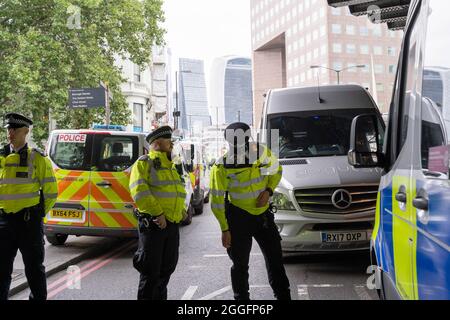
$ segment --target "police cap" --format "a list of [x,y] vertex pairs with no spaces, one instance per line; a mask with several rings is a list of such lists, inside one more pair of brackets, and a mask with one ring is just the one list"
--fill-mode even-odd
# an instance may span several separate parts
[[146,138],[146,139],[150,145],[151,144],[159,138],[170,139],[172,138],[172,128],[169,126],[164,126],[155,130],[149,134]]
[[11,128],[15,129],[25,127],[29,128],[32,124],[33,126],[33,121],[26,117],[20,114],[14,113],[9,113],[4,116],[4,127],[7,128]]

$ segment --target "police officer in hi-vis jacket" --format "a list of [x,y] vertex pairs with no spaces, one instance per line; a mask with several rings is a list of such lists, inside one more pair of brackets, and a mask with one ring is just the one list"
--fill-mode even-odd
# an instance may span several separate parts
[[146,138],[152,148],[149,154],[141,157],[132,168],[129,187],[133,198],[137,206],[137,215],[139,219],[139,245],[133,260],[134,266],[140,273],[140,280],[138,294],[138,300],[167,300],[167,287],[170,278],[176,267],[178,260],[179,238],[179,224],[184,219],[186,193],[183,183],[171,158],[171,154],[173,147],[171,127],[165,126],[154,131]]
[[220,225],[222,232],[222,242],[232,260],[231,277],[235,300],[249,300],[249,259],[253,238],[258,242],[264,257],[270,284],[274,292],[275,297],[280,300],[291,300],[290,287],[282,260],[281,238],[274,222],[274,216],[269,207],[269,199],[281,179],[282,169],[277,160],[266,147],[250,142],[250,127],[244,123],[233,123],[225,130],[225,137],[230,146],[229,152],[212,167],[210,181],[211,208]]
[[6,114],[4,119],[9,143],[0,149],[0,300],[7,300],[10,287],[14,260],[19,249],[21,253],[25,267],[25,274],[31,291],[30,299],[43,300],[47,298],[45,267],[43,266],[44,258],[43,218],[56,202],[57,196],[57,185],[50,160],[40,150],[28,148],[26,139],[33,122],[22,115],[14,113]]

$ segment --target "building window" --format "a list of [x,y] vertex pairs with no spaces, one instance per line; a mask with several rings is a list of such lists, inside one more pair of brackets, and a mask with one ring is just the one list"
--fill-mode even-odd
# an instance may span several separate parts
[[332,24],[332,33],[335,34],[341,34],[342,32],[341,25],[339,24]]
[[376,64],[374,67],[374,70],[376,74],[380,74],[384,73],[384,65],[380,64]]
[[342,45],[339,43],[334,43],[333,46],[333,53],[341,53],[342,51]]
[[134,65],[133,69],[134,81],[137,82],[141,82],[141,71],[139,65],[135,64]]
[[380,46],[374,46],[373,49],[375,55],[382,55],[383,53],[383,48]]
[[346,28],[346,34],[349,35],[355,35],[355,27],[352,25],[347,25]]
[[347,44],[346,48],[346,52],[349,54],[356,54],[356,45],[352,44]]
[[369,46],[367,45],[361,45],[360,48],[360,53],[366,55],[370,54],[369,53]]
[[395,74],[396,72],[396,66],[394,65],[389,65],[389,73],[391,74]]
[[378,93],[379,92],[383,92],[384,90],[384,85],[382,83],[378,83],[376,84],[377,88]]
[[341,8],[336,8],[332,7],[331,10],[332,15],[337,16],[341,15]]
[[369,34],[369,29],[367,27],[363,26],[361,26],[360,29],[360,35],[363,36],[368,36]]
[[133,123],[134,131],[137,132],[142,132],[143,130],[143,104],[135,103],[133,105]]
[[392,47],[388,47],[387,51],[389,56],[395,57],[396,55],[396,48]]

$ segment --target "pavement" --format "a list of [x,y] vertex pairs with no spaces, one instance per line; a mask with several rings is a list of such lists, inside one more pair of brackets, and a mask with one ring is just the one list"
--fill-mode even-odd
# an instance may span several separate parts
[[[70,236],[63,246],[54,246],[46,242],[45,247],[45,257],[44,264],[46,268],[46,273],[47,277],[59,272],[66,270],[70,266],[75,265],[84,260],[99,254],[116,246],[120,241],[119,239],[115,239],[99,237],[80,237]],[[9,295],[12,296],[25,289],[28,288],[27,280],[25,274],[24,265],[20,251],[18,251],[13,268],[12,281]]]

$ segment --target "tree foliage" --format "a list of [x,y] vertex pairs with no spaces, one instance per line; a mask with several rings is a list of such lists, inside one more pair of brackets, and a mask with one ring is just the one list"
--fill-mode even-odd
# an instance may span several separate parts
[[[0,0],[0,115],[13,111],[22,113],[31,117],[35,123],[33,131],[34,141],[39,144],[48,137],[48,128],[49,114],[57,121],[58,128],[86,128],[95,123],[103,123],[105,118],[104,108],[76,110],[68,109],[68,88],[98,87],[100,81],[107,82],[114,97],[111,106],[111,123],[127,125],[130,121],[130,113],[125,99],[120,90],[120,86],[124,81],[120,70],[114,63],[116,57],[127,58],[142,66],[150,62],[152,46],[162,44],[164,31],[160,26],[164,19],[161,0]],[[0,138],[3,142],[5,137],[2,129]]]

